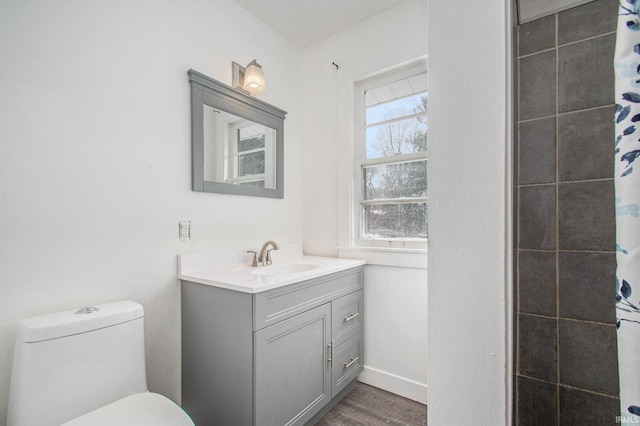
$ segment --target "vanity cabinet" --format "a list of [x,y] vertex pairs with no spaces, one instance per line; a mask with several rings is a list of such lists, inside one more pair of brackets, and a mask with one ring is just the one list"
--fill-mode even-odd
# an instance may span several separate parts
[[192,417],[196,425],[273,426],[313,424],[324,412],[346,394],[363,368],[363,270],[362,266],[257,293],[249,293],[183,280],[182,285],[182,406]]

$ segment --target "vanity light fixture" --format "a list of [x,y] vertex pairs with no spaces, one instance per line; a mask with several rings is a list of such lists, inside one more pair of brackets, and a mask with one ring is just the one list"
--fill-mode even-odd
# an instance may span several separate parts
[[232,87],[243,92],[251,94],[257,94],[261,92],[265,89],[265,82],[262,68],[254,58],[245,68],[234,62],[232,62]]

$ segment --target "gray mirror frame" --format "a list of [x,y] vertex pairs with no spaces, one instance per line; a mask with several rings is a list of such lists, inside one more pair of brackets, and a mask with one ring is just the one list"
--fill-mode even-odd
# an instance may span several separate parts
[[[188,73],[191,89],[191,122],[192,144],[192,191],[276,198],[284,199],[284,120],[287,112],[265,102],[240,92],[222,83],[194,70],[190,69]],[[203,105],[211,106],[276,130],[276,189],[271,189],[209,181],[204,180],[204,142],[203,119]]]

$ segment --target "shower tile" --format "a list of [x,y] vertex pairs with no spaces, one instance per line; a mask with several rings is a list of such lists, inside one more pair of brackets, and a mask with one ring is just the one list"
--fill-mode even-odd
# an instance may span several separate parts
[[519,426],[544,426],[557,425],[557,386],[555,385],[523,377],[517,377],[517,417]]
[[518,42],[519,56],[527,55],[555,47],[555,16],[552,15],[547,17],[539,19],[523,24],[518,27]]
[[559,359],[560,383],[613,396],[618,394],[618,376],[616,330],[615,325],[609,325],[569,320],[560,320],[559,329]]
[[566,112],[607,105],[614,103],[614,86],[613,57],[616,37],[612,34],[607,36],[599,37],[559,48],[558,53],[558,98],[559,112]]
[[560,181],[613,178],[614,151],[611,147],[614,137],[614,107],[601,108],[558,116],[559,137],[559,177]]
[[555,51],[547,51],[519,59],[519,120],[525,120],[547,116],[555,114],[556,108],[556,58]]
[[556,121],[554,117],[523,122],[519,124],[519,150],[520,154],[519,175],[519,184],[552,183],[556,181]]
[[558,184],[559,202],[559,249],[564,250],[598,250],[611,251],[615,249],[614,185],[612,180]]
[[556,316],[556,257],[555,252],[525,251],[520,251],[519,256],[518,270],[519,274],[519,310],[522,312],[552,316]]
[[521,187],[519,192],[520,218],[519,216],[520,236],[520,248],[525,249],[556,249],[556,185],[540,185],[536,186]]
[[558,14],[558,43],[561,45],[616,31],[619,0],[598,0],[586,4],[580,7],[569,9]]
[[569,252],[560,252],[559,257],[559,278],[560,317],[569,318],[616,324],[615,306],[612,302],[615,298],[615,276],[616,262],[615,253]]
[[518,314],[519,322],[518,326],[519,330],[519,359],[518,374],[525,375],[531,377],[554,382],[557,380],[557,367],[556,363],[557,357],[556,345],[557,329],[557,321],[556,319],[524,314]]
[[616,416],[620,416],[620,402],[618,398],[608,397],[594,394],[575,389],[568,388],[560,386],[560,425],[615,425]]

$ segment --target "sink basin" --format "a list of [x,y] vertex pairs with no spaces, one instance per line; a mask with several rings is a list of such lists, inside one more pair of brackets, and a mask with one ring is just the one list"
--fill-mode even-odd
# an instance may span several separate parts
[[265,266],[251,267],[252,256],[245,249],[217,250],[208,252],[190,253],[181,254],[178,259],[178,277],[182,280],[248,293],[259,293],[357,267],[365,264],[365,260],[311,256],[303,255],[301,245],[298,243],[280,244],[280,250],[273,252],[273,264]]
[[307,262],[303,263],[296,263],[278,264],[261,267],[252,268],[251,273],[255,275],[281,275],[294,274],[304,272],[308,272],[323,266],[323,264],[319,262]]

